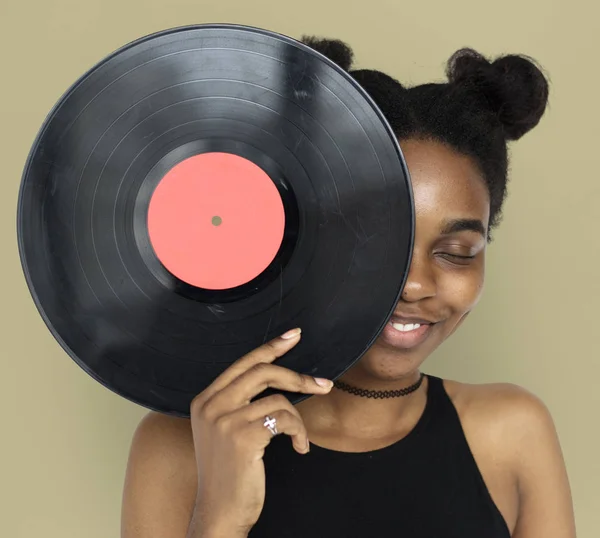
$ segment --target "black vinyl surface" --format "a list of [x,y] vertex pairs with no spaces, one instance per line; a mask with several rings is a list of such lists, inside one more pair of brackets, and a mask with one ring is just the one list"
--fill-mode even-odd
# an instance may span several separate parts
[[[300,326],[304,335],[299,345],[276,363],[303,373],[336,379],[366,351],[389,319],[408,274],[414,231],[414,214],[408,173],[396,139],[379,110],[347,73],[308,47],[289,38],[260,29],[230,25],[205,25],[168,30],[130,43],[96,65],[67,91],[46,119],[33,146],[24,171],[18,205],[18,234],[21,259],[32,297],[51,332],[73,360],[106,388],[149,409],[189,417],[189,402],[235,359],[288,329]],[[287,217],[283,244],[273,263],[257,279],[236,289],[217,291],[197,289],[177,279],[162,266],[149,243],[146,225],[147,206],[154,187],[168,169],[190,156],[209,151],[229,152],[247,158],[267,172],[281,193]],[[285,393],[295,403],[307,396]]]

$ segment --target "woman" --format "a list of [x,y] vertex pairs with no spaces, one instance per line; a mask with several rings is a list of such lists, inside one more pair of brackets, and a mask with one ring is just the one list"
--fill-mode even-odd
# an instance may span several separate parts
[[[545,406],[535,396],[516,386],[501,384],[475,386],[420,374],[423,361],[458,328],[476,304],[483,288],[485,248],[499,220],[507,182],[507,141],[516,140],[538,124],[546,108],[549,87],[541,71],[528,58],[507,55],[491,63],[472,50],[460,50],[448,61],[448,82],[405,88],[381,71],[349,71],[377,103],[397,134],[411,174],[416,210],[416,233],[412,263],[406,285],[391,321],[367,354],[336,383],[302,376],[276,365],[276,360],[300,341],[300,330],[293,330],[243,357],[192,402],[191,421],[150,413],[143,419],[134,436],[127,473],[123,503],[123,538],[351,537],[466,538],[573,538],[575,533],[568,479],[555,429]],[[352,62],[352,51],[340,41],[304,39],[348,71]],[[250,401],[268,386],[314,395],[294,407],[283,396]]]

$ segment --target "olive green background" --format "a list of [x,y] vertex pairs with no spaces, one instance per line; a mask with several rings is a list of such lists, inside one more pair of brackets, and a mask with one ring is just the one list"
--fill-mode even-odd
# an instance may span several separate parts
[[592,538],[600,535],[600,419],[598,324],[600,277],[598,156],[600,145],[598,104],[600,31],[596,1],[508,0],[494,3],[468,0],[408,3],[397,0],[306,0],[299,2],[220,0],[214,4],[200,1],[56,0],[25,2],[1,0],[0,151],[3,177],[0,186],[0,304],[2,374],[0,378],[1,439],[0,446],[0,535],[13,538],[118,538],[122,485],[131,435],[145,410],[113,394],[85,374],[59,347],[38,315],[25,284],[18,257],[15,230],[16,202],[21,173],[28,151],[45,116],[64,91],[88,68],[118,47],[145,34],[176,26],[210,22],[233,22],[271,29],[295,37],[308,33],[343,38],[354,46],[358,65],[382,69],[410,84],[442,78],[445,59],[460,46],[472,46],[487,54],[518,51],[540,60],[552,78],[551,108],[538,128],[512,147],[512,180],[504,220],[489,251],[486,290],[482,301],[464,327],[425,365],[428,372],[468,382],[510,381],[526,387],[543,398],[553,413],[563,445],[573,490],[579,537]]

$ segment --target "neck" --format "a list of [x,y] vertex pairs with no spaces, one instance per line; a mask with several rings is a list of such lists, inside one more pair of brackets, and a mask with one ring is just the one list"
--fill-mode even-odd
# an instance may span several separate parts
[[[298,408],[305,422],[310,436],[327,432],[328,436],[345,437],[359,439],[381,439],[395,436],[404,430],[412,428],[422,413],[426,402],[427,378],[425,378],[420,388],[407,396],[378,399],[367,398],[345,392],[334,387],[330,393],[324,396],[315,396],[299,404]],[[354,387],[379,391],[403,389],[410,386],[419,380],[420,371],[413,371],[399,379],[388,381],[373,378],[359,368],[354,368],[339,379]]]

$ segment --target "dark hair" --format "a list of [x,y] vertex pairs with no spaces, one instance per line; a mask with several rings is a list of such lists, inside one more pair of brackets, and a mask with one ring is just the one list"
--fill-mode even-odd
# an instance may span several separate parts
[[448,82],[423,84],[407,88],[394,78],[380,71],[366,69],[352,70],[354,51],[343,41],[304,36],[302,41],[348,71],[378,105],[400,141],[413,138],[436,140],[473,159],[481,171],[490,195],[490,231],[500,222],[502,205],[506,196],[508,173],[507,141],[517,140],[538,124],[547,106],[549,88],[547,79],[534,60],[523,55],[505,55],[491,61],[472,49],[466,48],[457,51],[448,60],[446,70]]

